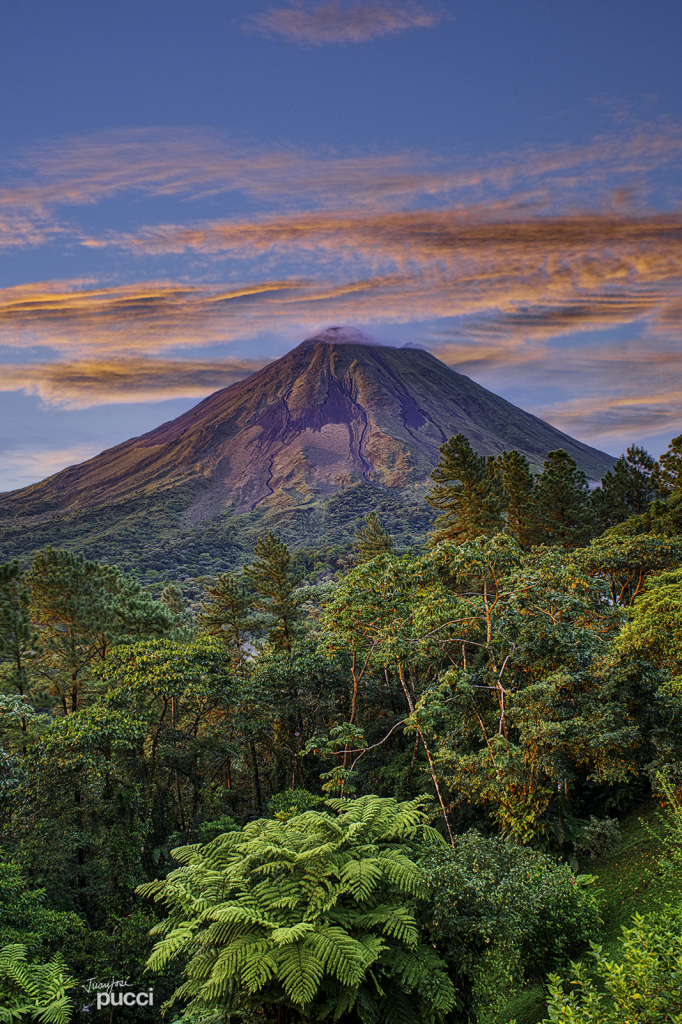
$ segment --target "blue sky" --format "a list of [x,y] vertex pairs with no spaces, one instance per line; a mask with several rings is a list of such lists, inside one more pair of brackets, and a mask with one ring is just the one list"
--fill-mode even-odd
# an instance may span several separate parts
[[106,5],[78,0],[4,0],[0,49],[0,489],[22,486],[165,421],[330,324],[350,323],[384,340],[419,342],[477,382],[599,448],[618,454],[632,441],[658,455],[682,429],[682,177],[682,86],[679,57],[682,7],[678,2],[507,0],[438,3],[389,0],[128,2]]

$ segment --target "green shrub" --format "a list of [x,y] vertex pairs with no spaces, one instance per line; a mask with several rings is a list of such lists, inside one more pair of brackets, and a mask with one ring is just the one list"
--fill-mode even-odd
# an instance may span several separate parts
[[623,928],[619,962],[608,961],[602,954],[601,946],[592,946],[591,955],[595,962],[594,978],[590,977],[585,964],[572,964],[567,982],[555,974],[549,977],[548,1021],[564,1024],[682,1024],[682,918],[678,912],[646,918],[634,916],[632,929]]
[[323,802],[324,797],[313,794],[303,789],[291,789],[275,794],[268,803],[268,810],[269,816],[278,820],[285,821],[294,816],[316,808]]
[[589,822],[580,829],[576,837],[575,846],[577,852],[584,855],[589,854],[591,861],[614,852],[620,844],[620,828],[618,820],[610,818],[599,819],[592,815]]
[[498,836],[484,837],[473,829],[458,838],[456,851],[446,847],[431,849],[420,862],[425,872],[431,896],[424,911],[433,942],[446,961],[462,1001],[462,1020],[475,1013],[479,1020],[492,1019],[503,1001],[505,989],[525,975],[537,976],[562,963],[594,937],[601,923],[596,895],[585,883],[585,876],[575,877],[567,865],[555,863],[550,857]]

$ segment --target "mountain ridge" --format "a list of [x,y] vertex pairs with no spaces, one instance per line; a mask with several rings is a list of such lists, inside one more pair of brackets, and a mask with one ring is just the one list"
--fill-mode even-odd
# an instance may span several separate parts
[[577,440],[490,392],[417,346],[398,348],[377,343],[353,328],[332,328],[304,342],[254,374],[211,395],[180,416],[31,486],[0,495],[0,518],[91,507],[140,494],[188,485],[196,494],[188,521],[196,523],[231,508],[237,513],[251,512],[263,503],[285,505],[326,498],[341,488],[363,482],[399,495],[403,501],[421,498],[438,457],[438,448],[450,435],[462,431],[480,454],[495,455],[511,447],[523,452],[538,472],[549,449],[565,448],[591,480],[599,480],[616,459]]

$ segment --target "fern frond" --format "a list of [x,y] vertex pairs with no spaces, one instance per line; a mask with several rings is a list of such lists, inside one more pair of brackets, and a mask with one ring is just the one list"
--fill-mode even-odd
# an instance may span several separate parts
[[315,997],[324,973],[324,969],[321,963],[303,943],[300,942],[283,947],[277,951],[276,961],[277,965],[277,974],[283,984],[285,992],[291,1001],[300,1007],[312,1002]]

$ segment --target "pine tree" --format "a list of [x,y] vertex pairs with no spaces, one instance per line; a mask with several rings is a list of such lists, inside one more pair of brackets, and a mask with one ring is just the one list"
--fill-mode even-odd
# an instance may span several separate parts
[[300,629],[300,607],[294,592],[303,575],[302,571],[296,571],[288,546],[270,531],[266,536],[258,539],[254,550],[255,560],[243,569],[243,573],[256,595],[252,607],[264,614],[269,627],[268,640],[275,648],[290,650]]
[[174,619],[167,607],[143,590],[138,581],[114,567],[87,560],[80,554],[48,548],[37,553],[26,579],[30,594],[31,619],[38,629],[43,650],[36,665],[52,694],[58,697],[65,715],[77,711],[81,703],[83,691],[89,686],[93,666],[104,661],[113,645],[134,642],[145,637],[164,635],[174,626]]
[[200,618],[200,627],[203,631],[220,639],[230,653],[234,669],[243,668],[246,647],[257,626],[257,621],[251,613],[251,596],[244,583],[233,574],[226,573],[219,575],[214,586],[206,588],[207,599],[202,602],[202,610]]
[[365,518],[365,526],[356,531],[353,548],[355,565],[363,564],[379,555],[392,553],[394,546],[393,538],[384,528],[376,512],[372,511]]
[[660,456],[659,464],[654,471],[653,480],[661,497],[665,498],[682,490],[682,434],[671,440],[667,452]]
[[623,521],[634,515],[642,515],[651,502],[658,496],[658,488],[655,481],[655,475],[658,468],[655,459],[643,448],[631,445],[625,454],[618,459],[612,470],[607,472],[601,482],[601,487],[592,492],[592,504],[599,522],[604,529]]
[[457,544],[472,540],[481,535],[492,535],[503,528],[504,493],[501,480],[493,457],[480,456],[473,450],[467,437],[460,432],[440,447],[440,460],[431,475],[434,484],[426,500],[432,507],[441,511],[430,539],[433,546],[444,539]]
[[537,540],[537,518],[534,499],[535,480],[526,457],[516,450],[502,452],[497,461],[506,498],[505,517],[509,528],[523,550],[528,550]]
[[[27,694],[29,685],[28,669],[39,650],[39,638],[30,621],[29,606],[29,595],[25,585],[18,561],[0,565],[0,665],[2,665],[2,680],[3,688],[23,697]],[[25,721],[22,726],[25,730]]]
[[538,477],[534,495],[537,509],[537,519],[541,537],[546,543],[560,545],[566,548],[573,548],[587,542],[594,533],[594,520],[590,501],[589,486],[584,472],[578,469],[576,462],[562,449],[549,452],[543,468],[543,473]]

